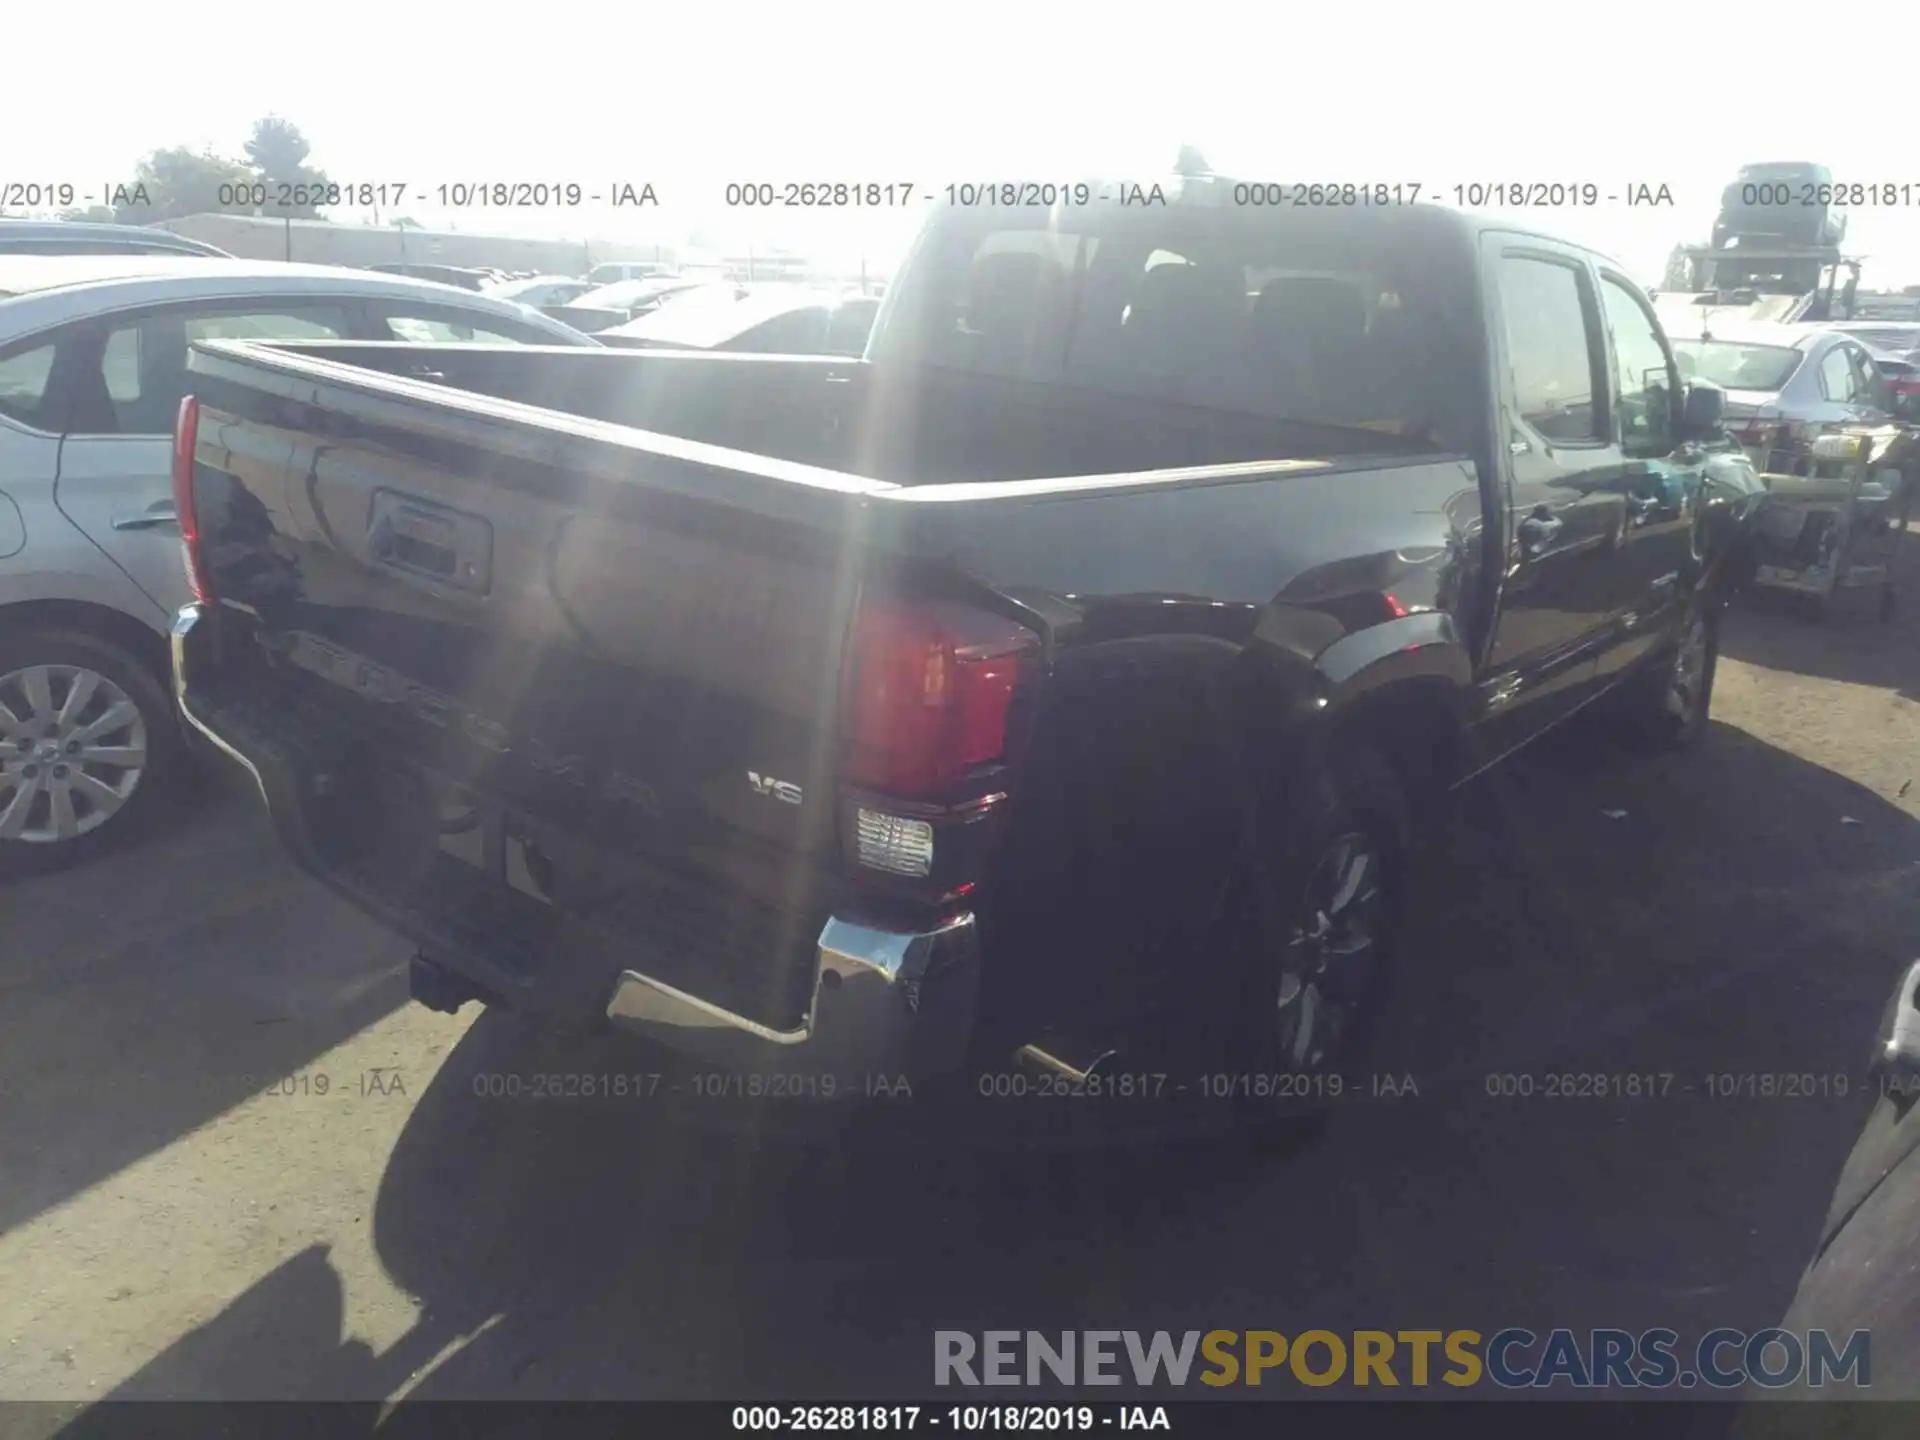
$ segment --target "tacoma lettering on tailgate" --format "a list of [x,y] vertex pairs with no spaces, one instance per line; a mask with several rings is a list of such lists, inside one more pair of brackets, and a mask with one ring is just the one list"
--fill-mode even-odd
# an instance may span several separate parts
[[[287,656],[303,669],[370,700],[400,706],[411,716],[440,729],[455,729],[470,742],[495,755],[512,754],[543,775],[585,788],[589,785],[586,757],[559,751],[533,735],[514,736],[507,725],[477,713],[454,698],[435,691],[394,670],[312,634],[298,631],[289,634]],[[608,772],[595,787],[601,799],[637,807],[653,816],[664,814],[657,794],[647,781],[618,772]]]

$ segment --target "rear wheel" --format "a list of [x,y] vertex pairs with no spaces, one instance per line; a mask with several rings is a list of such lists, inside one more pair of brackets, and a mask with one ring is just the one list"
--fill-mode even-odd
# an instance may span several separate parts
[[31,631],[0,638],[0,874],[39,873],[85,862],[134,837],[163,806],[184,770],[184,744],[163,688],[143,664],[111,642],[78,632]]
[[1405,791],[1389,765],[1370,748],[1345,747],[1304,784],[1305,802],[1290,813],[1244,910],[1244,986],[1233,1072],[1214,1088],[1230,1093],[1250,1120],[1283,1121],[1320,1114],[1348,1083],[1342,1069],[1366,1055],[1386,1000],[1404,918],[1411,821]]

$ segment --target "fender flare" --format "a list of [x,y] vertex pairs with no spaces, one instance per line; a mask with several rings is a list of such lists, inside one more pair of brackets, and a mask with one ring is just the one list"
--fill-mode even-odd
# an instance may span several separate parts
[[1315,660],[1315,670],[1321,682],[1329,719],[1388,686],[1417,681],[1447,694],[1454,721],[1465,723],[1475,667],[1451,615],[1436,611],[1409,615],[1348,635],[1326,648]]

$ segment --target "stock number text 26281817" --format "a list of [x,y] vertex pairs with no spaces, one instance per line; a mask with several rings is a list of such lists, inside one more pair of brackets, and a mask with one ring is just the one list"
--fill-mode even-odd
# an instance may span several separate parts
[[727,183],[722,198],[728,207],[882,209],[907,205],[915,199],[916,185],[911,182],[887,181],[821,181],[799,182],[744,181]]
[[1391,207],[1418,204],[1424,186],[1419,182],[1340,182],[1297,184],[1273,182],[1239,182],[1234,184],[1231,194],[1232,204],[1242,207],[1271,208],[1340,208]]
[[269,211],[347,206],[366,208],[392,207],[404,203],[410,188],[407,182],[276,182],[253,180],[220,183],[216,188],[214,200],[221,209],[263,209]]

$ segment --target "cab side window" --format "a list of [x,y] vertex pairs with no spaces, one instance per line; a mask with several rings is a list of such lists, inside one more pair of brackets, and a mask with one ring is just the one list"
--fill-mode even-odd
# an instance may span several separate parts
[[1603,304],[1613,338],[1622,447],[1626,456],[1651,457],[1668,454],[1673,448],[1675,432],[1674,401],[1679,385],[1655,324],[1637,297],[1614,278],[1603,275],[1601,289]]
[[1572,444],[1604,442],[1604,408],[1597,397],[1604,393],[1604,381],[1598,373],[1600,352],[1591,324],[1581,271],[1572,264],[1512,254],[1499,261],[1499,281],[1513,389],[1520,415],[1544,439]]

